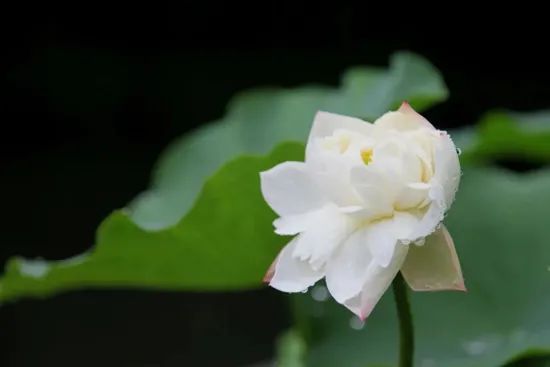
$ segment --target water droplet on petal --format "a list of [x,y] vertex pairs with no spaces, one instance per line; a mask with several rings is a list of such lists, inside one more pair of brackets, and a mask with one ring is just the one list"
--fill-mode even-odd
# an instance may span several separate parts
[[457,148],[456,151],[458,155],[461,155],[462,154],[462,150],[459,148]]
[[329,293],[327,288],[323,285],[317,285],[312,289],[311,296],[315,301],[322,302],[327,301],[329,298]]
[[350,328],[354,329],[355,330],[360,330],[364,328],[365,322],[356,316],[354,316],[350,319],[349,324]]

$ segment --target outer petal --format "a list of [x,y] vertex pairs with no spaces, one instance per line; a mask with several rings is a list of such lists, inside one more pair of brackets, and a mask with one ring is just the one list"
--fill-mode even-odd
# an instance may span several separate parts
[[372,126],[370,123],[360,119],[348,116],[342,115],[321,111],[318,111],[315,117],[312,128],[310,132],[309,139],[316,138],[320,138],[332,135],[335,130],[339,129],[343,129],[359,133],[368,136],[372,130]]
[[281,251],[271,268],[268,271],[264,279],[265,281],[269,281],[269,285],[278,290],[291,293],[305,291],[323,277],[323,272],[313,270],[307,261],[303,261],[293,257],[293,253],[300,235],[287,244]]
[[460,180],[460,166],[456,149],[451,139],[445,132],[441,132],[440,137],[436,140],[434,152],[435,170],[433,178],[430,182],[430,190],[428,195],[431,202],[428,209],[414,234],[418,238],[425,237],[431,234],[439,223],[443,220],[445,212],[450,208],[454,199]]
[[303,260],[308,260],[311,265],[314,269],[319,269],[323,267],[326,262],[331,256],[336,248],[340,244],[349,237],[354,228],[354,220],[333,205],[328,205],[323,208],[314,212],[308,213],[308,223],[305,231],[301,233],[296,245],[293,256]]
[[413,240],[410,236],[413,230],[418,223],[418,219],[414,216],[408,213],[402,212],[396,212],[393,218],[379,221],[366,228],[366,244],[369,248],[375,262],[382,267],[388,267],[393,259],[395,249],[399,240]]
[[456,147],[448,134],[444,132],[441,132],[441,136],[437,140],[435,146],[434,158],[435,168],[434,179],[443,187],[445,204],[446,209],[449,209],[453,202],[460,180],[461,173],[458,155]]
[[[377,287],[377,281],[374,277],[382,276],[383,282],[387,274],[395,275],[399,268],[393,270],[392,266],[401,266],[404,257],[402,253],[405,246],[399,243],[399,239],[406,239],[418,221],[415,217],[407,213],[396,213],[392,219],[383,220],[355,232],[343,243],[326,266],[326,280],[329,291],[338,302],[344,304],[349,300],[356,297],[366,285]],[[369,296],[365,296],[368,301],[373,301]],[[384,272],[389,268],[389,273]],[[361,300],[357,301],[362,305]]]
[[388,267],[382,267],[372,261],[366,270],[363,286],[360,292],[356,296],[345,301],[343,304],[350,310],[363,320],[368,317],[373,309],[390,285],[405,260],[409,246],[398,244],[393,258]]
[[372,130],[372,124],[357,118],[320,111],[316,115],[310,133],[306,150],[306,161],[310,160],[316,151],[315,146],[315,139],[326,137],[332,135],[335,130],[340,129],[348,130],[368,136]]
[[300,214],[312,210],[320,208],[326,201],[311,176],[305,164],[301,162],[284,162],[267,171],[261,173],[261,188],[264,198],[274,211],[281,216],[287,215]]
[[304,231],[310,226],[311,220],[310,212],[306,213],[293,215],[287,215],[276,219],[273,223],[275,229],[275,233],[279,235],[294,235]]
[[[345,230],[347,235],[353,223],[353,219],[346,215],[352,213],[362,210],[363,208],[359,206],[351,207],[338,207],[333,204],[328,204],[319,209],[310,211],[302,214],[288,215],[278,218],[274,221],[275,233],[282,235],[293,235],[302,232],[314,230],[328,232],[340,232]],[[327,238],[324,234],[321,238]],[[326,234],[331,236],[331,233]]]
[[433,233],[444,218],[446,207],[444,201],[444,192],[442,187],[436,182],[432,181],[430,190],[428,194],[429,198],[431,201],[425,213],[418,224],[415,230],[411,235],[411,239],[418,239],[423,238]]
[[409,285],[413,290],[418,291],[457,290],[466,291],[459,261],[452,238],[446,228],[442,225],[441,227],[426,239],[426,243],[421,246],[412,245],[401,269],[402,274]]
[[397,197],[395,204],[396,209],[401,210],[406,210],[411,208],[415,208],[419,206],[428,200],[429,191],[431,187],[430,184],[425,183],[421,182],[414,182],[404,185]]
[[342,244],[338,250],[326,265],[326,283],[329,291],[336,301],[342,304],[349,299],[357,295],[362,289],[369,264],[373,262],[371,254],[365,242],[365,230],[360,230],[355,232]]
[[403,102],[400,108],[396,111],[388,112],[377,119],[374,123],[377,126],[388,130],[393,129],[401,131],[408,130],[414,130],[420,128],[427,128],[433,130],[435,130],[434,126],[426,119],[415,111],[407,102]]

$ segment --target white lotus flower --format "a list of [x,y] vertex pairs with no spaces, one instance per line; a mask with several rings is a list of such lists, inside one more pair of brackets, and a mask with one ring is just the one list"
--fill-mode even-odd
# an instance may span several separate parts
[[284,162],[261,174],[261,187],[264,198],[279,217],[274,223],[276,233],[280,235],[296,235],[282,250],[266,275],[265,281],[278,290],[286,292],[303,292],[324,277],[331,296],[362,319],[367,317],[400,270],[412,290],[465,290],[461,270],[452,239],[441,222],[454,200],[461,174],[457,151],[448,134],[435,128],[405,102],[398,110],[386,113],[372,124],[355,118],[322,112],[316,115],[307,145],[305,162]]

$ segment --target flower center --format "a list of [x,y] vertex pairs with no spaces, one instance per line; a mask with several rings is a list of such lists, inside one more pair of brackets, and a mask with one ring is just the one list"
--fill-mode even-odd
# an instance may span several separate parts
[[361,158],[365,165],[367,165],[372,162],[373,150],[372,148],[367,148],[369,149],[362,149],[360,152],[360,154]]

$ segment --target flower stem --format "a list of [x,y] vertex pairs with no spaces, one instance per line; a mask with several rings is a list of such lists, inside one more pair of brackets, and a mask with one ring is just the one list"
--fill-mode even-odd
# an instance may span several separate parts
[[413,360],[414,340],[412,318],[407,293],[407,287],[400,271],[394,279],[392,284],[396,305],[398,315],[400,336],[399,367],[413,367]]

